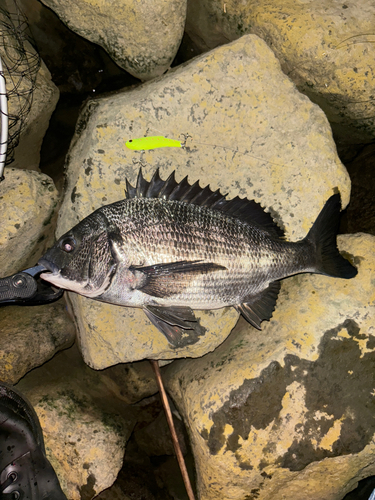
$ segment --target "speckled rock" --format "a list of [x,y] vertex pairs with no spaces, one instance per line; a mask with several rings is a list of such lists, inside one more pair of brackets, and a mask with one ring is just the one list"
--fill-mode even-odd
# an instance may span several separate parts
[[14,384],[18,382],[27,372],[36,367],[41,365],[51,358],[57,351],[67,348],[75,341],[75,328],[71,320],[66,313],[64,300],[51,304],[35,307],[25,307],[11,306],[0,308],[0,380]]
[[[328,122],[322,111],[298,91],[281,70],[277,59],[264,42],[255,36],[248,36],[196,59],[190,63],[169,73],[157,81],[148,83],[136,89],[89,102],[82,112],[68,157],[67,168],[68,185],[65,198],[59,213],[57,236],[62,235],[84,217],[101,206],[124,198],[125,178],[134,184],[140,164],[147,179],[159,166],[161,177],[166,178],[175,168],[178,181],[188,174],[191,182],[200,179],[202,187],[209,183],[215,191],[218,187],[231,198],[237,195],[255,199],[270,210],[275,217],[286,226],[288,239],[298,239],[305,236],[324,203],[336,188],[340,189],[344,206],[348,203],[350,187],[348,174],[338,158]],[[80,343],[85,361],[92,367],[99,369],[118,363],[150,358],[167,359],[189,356],[198,357],[216,348],[228,335],[236,323],[239,314],[232,308],[197,313],[208,333],[192,346],[174,350],[164,336],[151,325],[141,310],[107,305],[70,293],[79,333]],[[163,148],[147,151],[132,151],[124,145],[128,139],[160,134],[175,139],[186,137],[185,148]]]
[[149,80],[164,73],[170,66],[176,54],[182,39],[186,16],[186,0],[151,0],[141,2],[132,0],[72,0],[43,0],[44,4],[51,8],[69,28],[85,38],[103,47],[118,65],[134,76],[143,80]]
[[44,436],[47,456],[55,470],[63,490],[69,500],[89,500],[113,484],[122,465],[126,444],[136,422],[137,410],[116,399],[102,379],[101,373],[93,371],[85,365],[77,349],[74,347],[60,353],[42,367],[28,374],[17,384],[17,388],[28,397],[39,417]]
[[341,280],[315,275],[300,275],[283,281],[280,295],[273,318],[258,332],[242,319],[229,338],[215,351],[200,359],[176,361],[164,370],[164,380],[190,432],[197,471],[200,500],[243,499],[305,500],[310,497],[319,500],[341,500],[347,492],[354,488],[358,480],[374,474],[375,426],[373,416],[375,409],[374,387],[375,347],[374,236],[360,234],[340,236],[339,247],[359,269],[357,277],[351,280]]
[[224,3],[220,0],[189,0],[186,31],[198,46],[205,50],[238,38],[245,33],[255,33],[266,41],[280,60],[283,70],[294,82],[300,90],[320,105],[327,115],[336,134],[350,143],[355,142],[363,143],[372,141],[375,134],[375,89],[374,40],[375,8],[374,3],[370,0],[344,2],[336,0],[312,2],[287,0],[265,0],[258,2],[241,2],[230,0]]
[[56,209],[58,201],[58,193],[51,178],[46,175],[32,171],[9,168],[4,171],[5,179],[0,185],[0,211],[2,215],[0,219],[0,249],[1,277],[8,276],[29,266],[35,265],[38,259],[54,241],[53,228],[53,220],[56,214]]

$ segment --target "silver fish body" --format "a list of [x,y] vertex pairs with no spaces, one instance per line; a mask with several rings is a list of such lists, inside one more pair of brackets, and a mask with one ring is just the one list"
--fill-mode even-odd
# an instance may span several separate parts
[[190,185],[185,178],[180,184],[176,182],[173,174],[164,182],[157,172],[149,183],[140,174],[135,189],[128,184],[127,199],[101,207],[60,238],[39,262],[52,272],[42,274],[42,278],[58,286],[97,300],[123,306],[142,307],[149,318],[167,337],[172,344],[178,346],[196,342],[204,332],[191,309],[214,309],[230,306],[236,307],[250,323],[259,328],[262,320],[270,318],[274,309],[281,279],[302,272],[312,272],[347,278],[356,275],[356,269],[339,254],[336,245],[336,233],[341,205],[339,194],[330,198],[306,238],[296,243],[284,241],[281,230],[256,202],[238,198],[228,201],[218,191],[212,192],[208,187],[201,189],[198,183]]
[[[307,244],[295,244],[272,238],[269,233],[254,225],[245,224],[238,219],[214,210],[183,202],[138,198],[131,200],[125,200],[101,210],[110,223],[119,228],[117,240],[112,236],[112,252],[117,263],[116,272],[111,284],[98,298],[115,304],[139,307],[150,302],[165,306],[173,305],[188,306],[194,309],[213,309],[240,304],[247,295],[256,295],[272,282],[298,272],[315,270]],[[156,271],[151,285],[144,271],[136,269],[163,263],[162,267]],[[181,272],[173,272],[174,269],[164,265],[181,261]],[[163,274],[163,266],[169,272]]]

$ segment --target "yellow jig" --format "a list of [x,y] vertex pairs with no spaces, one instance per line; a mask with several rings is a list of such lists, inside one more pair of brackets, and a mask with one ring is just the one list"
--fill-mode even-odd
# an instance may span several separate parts
[[[236,148],[220,145],[204,143],[195,141],[189,133],[179,135],[184,139],[181,141],[167,138],[163,136],[151,136],[128,140],[126,143],[126,147],[132,150],[141,151],[149,150],[166,147],[175,147],[182,148],[187,150],[194,145],[206,146],[212,148],[221,148],[225,150],[232,151],[237,154],[248,156],[257,160],[263,162],[279,166],[283,166],[281,165],[252,155],[247,151],[241,151]],[[187,144],[189,140],[193,141],[191,145]]]
[[164,136],[151,136],[149,137],[145,137],[136,139],[132,139],[126,142],[126,147],[132,150],[149,150],[158,148],[171,147],[182,147],[181,142],[177,140],[165,138]]

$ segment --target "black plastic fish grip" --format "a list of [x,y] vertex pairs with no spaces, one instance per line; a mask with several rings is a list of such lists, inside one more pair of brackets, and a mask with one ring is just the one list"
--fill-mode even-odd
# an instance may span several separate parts
[[0,278],[0,306],[13,305],[25,305],[30,306],[37,305],[41,305],[53,302],[59,299],[63,295],[64,290],[54,288],[51,284],[39,279],[39,274],[45,270],[44,266],[38,265],[4,278]]
[[36,281],[32,276],[26,273],[22,272],[17,273],[8,277],[0,279],[0,302],[15,301],[25,299],[32,299],[35,295],[38,289]]

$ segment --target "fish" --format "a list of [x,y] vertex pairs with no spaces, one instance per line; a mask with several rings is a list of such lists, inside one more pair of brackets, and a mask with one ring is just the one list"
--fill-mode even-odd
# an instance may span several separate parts
[[190,185],[187,176],[177,183],[174,172],[164,181],[157,170],[148,182],[140,169],[134,188],[126,179],[126,199],[99,208],[58,239],[37,263],[46,269],[40,277],[56,286],[95,300],[121,306],[140,308],[174,348],[195,344],[207,332],[196,316],[193,310],[212,310],[232,306],[255,328],[260,329],[262,321],[271,320],[280,288],[280,280],[301,273],[316,273],[338,278],[351,279],[357,274],[357,269],[339,253],[336,242],[341,208],[340,193],[333,194],[326,203],[305,238],[296,242],[286,241],[284,232],[263,207],[253,200],[237,197],[229,200],[218,190],[214,191],[208,186],[201,188],[198,181]]

